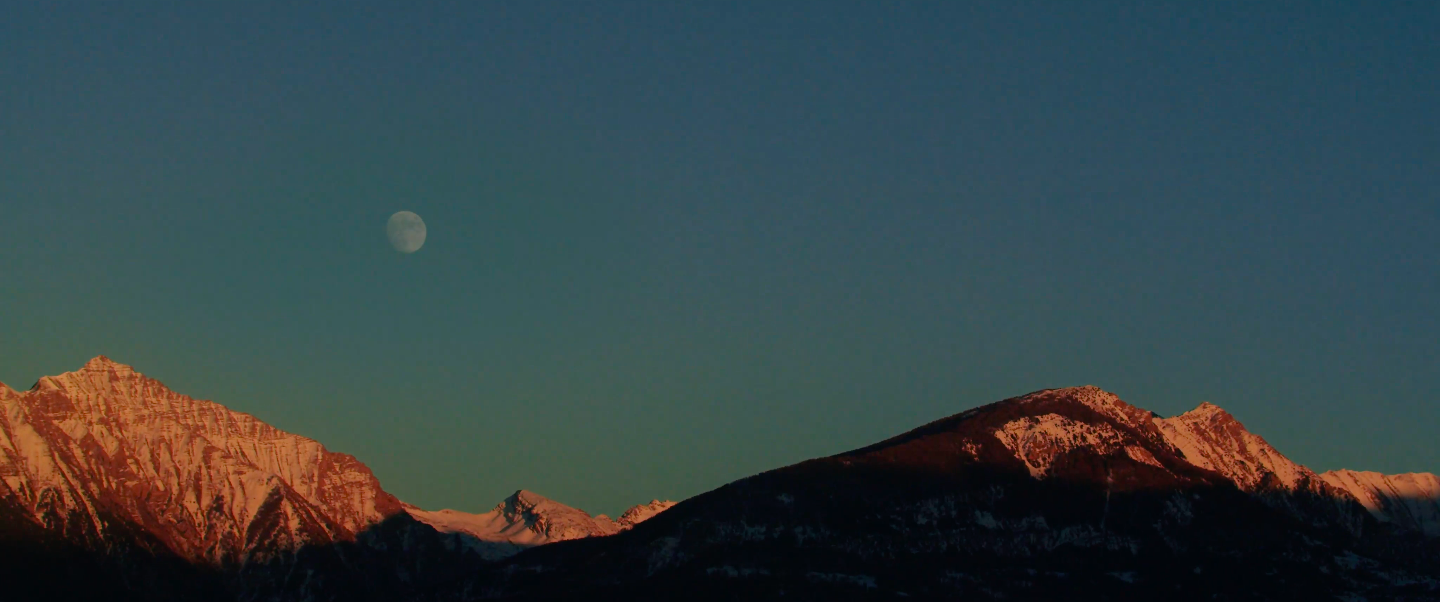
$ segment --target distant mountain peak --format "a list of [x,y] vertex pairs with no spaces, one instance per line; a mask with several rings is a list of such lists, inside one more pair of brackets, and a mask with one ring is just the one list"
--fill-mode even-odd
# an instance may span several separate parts
[[671,501],[652,500],[647,504],[637,505],[627,510],[615,521],[623,527],[632,527],[676,505],[678,502]]
[[474,514],[453,510],[427,511],[407,504],[404,510],[416,519],[429,525],[438,531],[457,538],[461,544],[487,558],[494,559],[512,555],[526,548],[557,541],[609,535],[624,531],[674,506],[675,502],[653,500],[648,504],[637,505],[625,511],[617,521],[602,514],[592,516],[584,511],[550,499],[542,495],[522,489],[508,496],[488,512]]
[[511,524],[521,524],[552,541],[565,540],[614,533],[619,528],[607,518],[599,520],[586,512],[552,500],[539,494],[525,490],[518,490],[495,507],[492,511],[501,514]]

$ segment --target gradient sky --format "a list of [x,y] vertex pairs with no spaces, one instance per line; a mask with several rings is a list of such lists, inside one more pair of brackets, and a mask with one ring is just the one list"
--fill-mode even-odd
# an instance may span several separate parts
[[[1440,43],[1440,3],[1200,3],[1188,2],[826,2],[456,2],[420,9],[405,3],[6,3],[0,17],[0,379],[19,389],[104,353],[195,397],[208,398],[361,458],[398,497],[424,507],[484,511],[518,487],[607,514],[652,498],[681,499],[762,470],[861,446],[975,405],[1044,388],[1092,383],[1167,416],[1209,400],[1226,408],[1293,458],[1318,470],[1440,471]],[[385,219],[402,209],[425,217],[430,238],[413,256],[388,247]]]

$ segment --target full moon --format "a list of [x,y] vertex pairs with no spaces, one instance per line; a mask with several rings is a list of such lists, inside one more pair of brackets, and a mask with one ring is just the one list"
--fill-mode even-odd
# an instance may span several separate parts
[[424,221],[415,213],[408,211],[401,211],[392,215],[388,220],[386,230],[390,242],[397,251],[407,254],[415,252],[423,246],[426,238],[426,227]]

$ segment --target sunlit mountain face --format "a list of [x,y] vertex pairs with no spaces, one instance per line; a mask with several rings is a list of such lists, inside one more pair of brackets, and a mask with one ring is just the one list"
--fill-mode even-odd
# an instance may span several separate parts
[[[377,552],[391,537],[403,540],[400,555],[427,567],[438,558],[445,567],[468,567],[553,541],[612,534],[626,530],[674,504],[660,501],[634,506],[617,520],[589,514],[528,491],[519,491],[488,512],[476,514],[453,510],[427,511],[402,502],[384,490],[370,470],[353,456],[328,450],[317,441],[276,429],[250,415],[177,393],[131,368],[101,356],[74,372],[43,378],[23,394],[0,384],[0,506],[6,544],[25,565],[31,545],[72,560],[45,561],[48,568],[83,573],[93,569],[114,581],[85,577],[96,589],[83,592],[149,597],[232,590],[243,594],[259,583],[287,592],[311,592],[313,585],[286,580],[271,585],[270,572],[310,563],[347,565],[346,556]],[[337,570],[335,581],[353,580],[353,567]],[[48,585],[18,574],[20,583],[35,583],[42,598]],[[324,571],[312,581],[328,582]]]
[[40,379],[29,391],[0,390],[0,551],[7,590],[13,599],[327,600],[642,599],[868,599],[873,598],[942,599],[1440,599],[1440,488],[1434,475],[1312,471],[1290,460],[1223,410],[1210,404],[1164,419],[1093,386],[1046,390],[969,410],[855,451],[764,472],[681,502],[652,501],[611,520],[521,489],[486,512],[420,509],[389,494],[361,461],[219,405],[184,396],[124,365],[99,356],[77,371]]

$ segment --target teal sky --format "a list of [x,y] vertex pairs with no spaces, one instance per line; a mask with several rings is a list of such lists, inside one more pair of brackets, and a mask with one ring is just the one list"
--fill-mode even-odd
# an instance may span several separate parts
[[[972,406],[1042,388],[1092,383],[1166,416],[1211,400],[1295,459],[1319,470],[1440,471],[1440,110],[1440,5],[1433,3],[831,2],[468,2],[421,9],[402,3],[74,3],[0,7],[0,380],[20,389],[104,353],[195,397],[208,398],[361,458],[400,498],[427,508],[487,509],[516,488],[609,514],[651,498],[681,499],[762,470],[854,448]],[[403,209],[423,216],[430,234],[419,253],[399,255],[386,242],[385,219]]]

